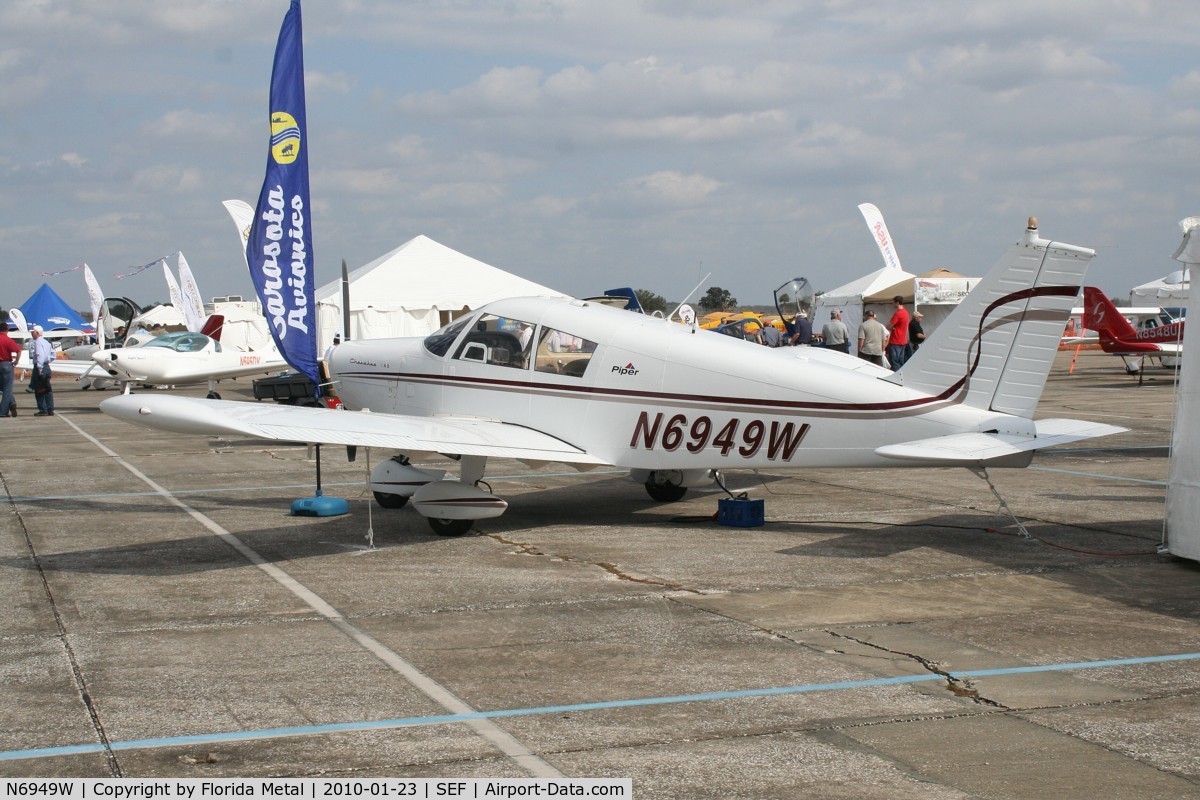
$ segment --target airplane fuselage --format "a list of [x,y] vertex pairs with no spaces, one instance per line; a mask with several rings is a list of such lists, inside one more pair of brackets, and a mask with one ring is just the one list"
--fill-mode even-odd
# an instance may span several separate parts
[[[583,302],[543,298],[524,298],[495,302],[477,312],[439,355],[422,338],[345,342],[334,351],[330,368],[343,403],[350,409],[420,416],[481,417],[541,430],[617,466],[652,470],[896,466],[873,451],[884,444],[967,431],[1032,432],[1031,420],[956,404],[957,393],[936,397],[880,379],[893,373],[841,352],[805,347],[770,348],[655,318]],[[484,342],[508,342],[487,331],[476,334],[473,320],[487,317],[527,326],[532,331],[523,358],[512,358],[516,344],[501,350],[505,358],[481,360],[488,348],[478,344],[471,359],[472,336]],[[547,332],[568,334],[581,349],[555,353],[547,345]]]
[[283,359],[274,351],[256,352],[218,351],[211,340],[200,349],[185,351],[153,346],[153,339],[149,346],[115,348],[98,351],[92,354],[93,361],[109,375],[118,380],[156,385],[177,385],[248,376],[271,374],[288,368]]

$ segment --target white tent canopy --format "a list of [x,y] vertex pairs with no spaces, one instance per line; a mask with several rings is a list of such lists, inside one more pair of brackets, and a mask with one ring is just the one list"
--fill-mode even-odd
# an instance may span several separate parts
[[[562,297],[566,295],[466,256],[425,236],[420,235],[349,274],[350,288],[350,339],[359,339],[425,335],[441,327],[443,313],[474,309],[494,300],[522,296],[547,296]],[[318,352],[323,352],[343,326],[341,278],[318,288],[315,293],[318,306]]]
[[849,329],[851,338],[851,352],[856,352],[857,333],[867,309],[874,310],[877,318],[886,325],[892,314],[891,298],[898,294],[911,301],[913,294],[915,275],[899,268],[886,267],[815,297],[813,326],[815,332],[819,332],[824,324],[830,320],[832,308],[841,308],[843,320]]
[[1200,228],[1200,217],[1188,217],[1179,222],[1183,235],[1182,241],[1172,257],[1184,264],[1184,269],[1175,271],[1159,279],[1133,288],[1130,295],[1130,306],[1144,305],[1162,306],[1164,301],[1185,301],[1189,299],[1190,289],[1190,267],[1200,262],[1200,236],[1195,235]]
[[980,278],[967,278],[944,268],[936,268],[918,276],[901,269],[887,267],[818,296],[815,301],[814,331],[818,331],[829,319],[833,307],[842,309],[842,318],[850,330],[852,342],[851,351],[856,351],[857,332],[867,309],[875,311],[877,319],[886,326],[894,312],[893,297],[899,296],[916,311],[922,311],[922,327],[928,337],[977,282]]
[[1161,306],[1166,301],[1183,301],[1188,299],[1190,287],[1190,269],[1184,269],[1175,271],[1161,278],[1133,288],[1130,295],[1130,306]]

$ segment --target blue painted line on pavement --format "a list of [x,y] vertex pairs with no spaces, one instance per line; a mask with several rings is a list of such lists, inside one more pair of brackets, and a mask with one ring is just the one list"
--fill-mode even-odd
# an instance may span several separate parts
[[1026,469],[1074,475],[1088,477],[1130,482],[1142,483],[1164,487],[1167,486],[1167,482],[1161,481],[1103,474],[1079,471],[1033,466],[1031,466]]
[[1038,451],[1040,456],[1048,456],[1094,452],[1111,452],[1157,450],[1169,450],[1171,445],[1143,445],[1141,446],[1101,447],[1066,448],[1062,447]]
[[[943,681],[947,676],[930,673],[917,675],[815,684],[598,702],[367,721],[361,721],[143,739],[108,743],[111,750],[120,751],[249,741],[457,723],[471,720],[554,714],[762,697],[781,696],[818,692],[850,690],[883,686]],[[952,674],[956,678],[982,677],[1118,667],[1200,660],[1200,652],[966,671]],[[96,743],[0,752],[0,761],[54,757],[104,752],[104,745]]]

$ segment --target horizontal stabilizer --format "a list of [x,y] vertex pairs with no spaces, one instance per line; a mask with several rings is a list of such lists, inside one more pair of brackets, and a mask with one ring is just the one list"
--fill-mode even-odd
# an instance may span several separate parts
[[413,416],[212,400],[163,395],[130,394],[103,400],[100,410],[123,421],[169,432],[208,435],[242,436],[269,440],[388,448],[408,452],[427,452],[587,464],[606,464],[603,460],[547,434],[531,429],[487,419]]
[[1068,419],[1047,419],[1035,421],[1036,435],[1030,435],[970,432],[918,440],[880,447],[875,450],[878,455],[901,460],[976,463],[1006,457],[1085,439],[1125,432],[1126,428],[1099,423]]

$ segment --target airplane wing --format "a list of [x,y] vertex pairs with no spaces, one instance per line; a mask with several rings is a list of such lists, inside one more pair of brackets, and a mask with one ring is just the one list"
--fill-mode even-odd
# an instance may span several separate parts
[[[81,360],[57,359],[51,363],[51,375],[66,375],[81,376],[96,367],[95,375],[99,377],[104,376],[103,371],[98,369],[93,361],[89,360],[85,361]],[[18,372],[32,370],[33,366],[27,350],[23,351],[21,356],[13,368]]]
[[556,438],[532,429],[487,419],[458,417],[425,417],[192,398],[167,395],[153,396],[130,394],[106,399],[99,405],[102,411],[123,421],[170,432],[207,435],[243,436],[270,440],[389,448],[409,452],[428,452],[600,465],[607,462]]
[[874,451],[879,455],[902,460],[976,463],[1094,437],[1126,432],[1127,428],[1098,423],[1067,419],[1046,419],[1035,421],[1036,435],[1022,435],[976,432],[963,433],[912,441],[880,447]]

